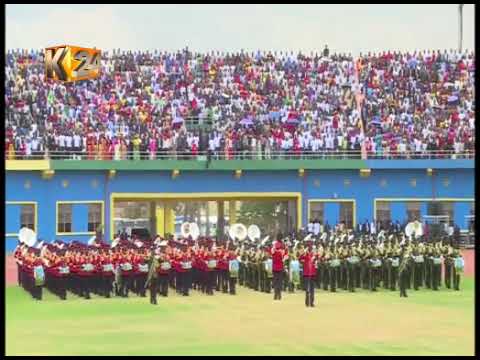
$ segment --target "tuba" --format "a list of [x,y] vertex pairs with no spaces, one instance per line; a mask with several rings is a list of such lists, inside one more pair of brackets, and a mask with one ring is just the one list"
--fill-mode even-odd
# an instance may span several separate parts
[[247,232],[248,238],[253,242],[260,239],[261,234],[260,230],[258,226],[254,224],[253,224],[249,226]]
[[29,228],[25,227],[24,227],[22,228],[21,228],[18,234],[19,241],[26,244],[27,246],[32,247],[36,244],[37,240],[37,236],[35,232]]
[[423,229],[420,222],[416,221],[412,222],[409,222],[405,228],[405,233],[407,236],[409,238],[413,237],[418,238],[423,235]]
[[183,238],[186,239],[190,237],[194,240],[195,240],[199,237],[200,233],[198,225],[195,223],[184,222],[181,227],[181,233]]
[[230,227],[229,231],[229,235],[234,241],[237,239],[240,241],[244,241],[248,234],[248,231],[244,224],[239,223],[235,223]]

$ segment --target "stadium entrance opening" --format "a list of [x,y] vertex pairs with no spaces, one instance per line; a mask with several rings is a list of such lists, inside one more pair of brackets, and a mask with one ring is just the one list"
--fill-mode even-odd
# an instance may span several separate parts
[[241,223],[247,226],[254,224],[258,225],[263,236],[280,233],[289,233],[300,228],[301,224],[301,195],[297,193],[228,193],[214,194],[210,193],[168,194],[161,193],[155,194],[129,194],[117,193],[111,195],[111,235],[125,232],[130,235],[136,234],[140,237],[152,237],[156,235],[164,236],[170,234],[181,235],[181,225],[185,222],[195,222],[199,227],[201,236],[220,236],[227,234],[231,224]]

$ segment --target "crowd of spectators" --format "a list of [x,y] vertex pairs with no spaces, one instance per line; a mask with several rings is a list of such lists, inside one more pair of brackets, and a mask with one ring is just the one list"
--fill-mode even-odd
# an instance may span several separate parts
[[307,55],[281,52],[193,53],[187,49],[175,53],[115,51],[102,53],[102,70],[99,78],[75,83],[62,83],[46,79],[42,51],[10,50],[6,53],[5,90],[6,159],[44,156],[95,159],[144,159],[190,157],[208,153],[215,157],[265,159],[295,156],[324,156],[329,153],[352,151],[355,155],[393,157],[422,156],[427,151],[451,151],[458,154],[474,150],[474,52],[439,51],[407,53],[393,52],[363,55],[357,58],[344,54],[330,54],[327,48],[320,54]]

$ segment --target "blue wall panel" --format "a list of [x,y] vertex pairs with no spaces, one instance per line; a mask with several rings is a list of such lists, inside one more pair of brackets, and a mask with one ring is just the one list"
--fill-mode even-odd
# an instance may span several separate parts
[[[373,168],[370,177],[360,178],[358,170],[307,170],[304,177],[299,177],[297,171],[244,171],[240,179],[236,179],[232,171],[199,172],[193,171],[182,171],[177,179],[171,179],[171,171],[118,171],[115,177],[109,180],[106,171],[57,171],[51,180],[42,180],[40,172],[9,171],[6,175],[6,201],[36,201],[38,205],[38,236],[48,241],[56,238],[67,241],[77,240],[87,242],[90,236],[56,236],[55,222],[56,201],[80,201],[103,200],[105,204],[106,237],[109,238],[110,200],[111,193],[160,192],[302,192],[303,207],[303,226],[307,224],[307,199],[356,199],[356,220],[361,222],[373,219],[373,206],[375,198],[474,198],[474,168],[444,168],[449,163],[443,163],[437,166],[431,162],[428,167],[434,168],[434,176],[428,176],[424,168],[405,168],[379,169]],[[86,231],[88,215],[86,206],[81,210],[75,207],[73,231],[80,232]],[[15,214],[7,207],[6,224],[7,231],[17,228],[20,216]],[[455,205],[455,220],[461,227],[465,226],[464,215],[469,211],[461,205]],[[402,215],[406,216],[406,208],[397,208],[392,208],[392,218],[403,221]],[[339,214],[332,203],[326,203],[326,208],[332,205],[332,224],[337,221]],[[6,245],[17,242],[15,237],[6,239]],[[426,213],[426,202],[421,205],[422,215]],[[28,180],[31,186],[24,186]]]
[[454,223],[458,225],[461,229],[466,229],[468,228],[468,224],[466,220],[465,216],[470,215],[470,212],[472,204],[471,202],[456,202],[454,205]]
[[401,223],[404,221],[407,216],[407,211],[406,213],[407,208],[405,202],[401,202],[396,201],[392,202],[391,202],[390,206],[391,212],[391,220],[394,222],[398,221],[397,220]]
[[10,204],[6,205],[6,233],[17,233],[20,229],[20,223],[21,205],[15,204]]

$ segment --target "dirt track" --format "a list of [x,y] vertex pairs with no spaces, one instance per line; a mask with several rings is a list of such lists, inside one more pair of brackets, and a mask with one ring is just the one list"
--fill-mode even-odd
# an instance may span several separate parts
[[[16,264],[12,255],[6,255],[6,286],[18,283],[17,282],[17,269]],[[465,276],[474,276],[475,268],[475,259],[474,250],[463,250],[462,253],[465,260]]]

